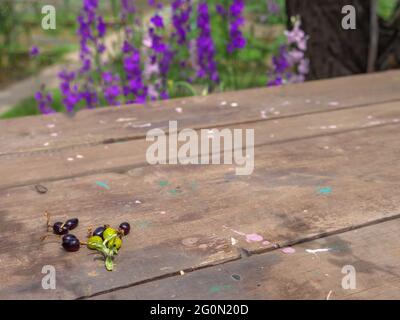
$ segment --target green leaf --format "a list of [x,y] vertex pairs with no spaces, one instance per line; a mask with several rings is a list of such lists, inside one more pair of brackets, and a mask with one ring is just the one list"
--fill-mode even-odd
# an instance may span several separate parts
[[192,96],[196,96],[197,94],[197,93],[194,87],[189,83],[185,81],[178,81],[180,82],[176,82],[175,85],[176,87],[180,87],[179,86],[184,88],[188,91],[189,91]]
[[113,271],[113,261],[111,256],[107,256],[105,262],[106,269],[109,271]]

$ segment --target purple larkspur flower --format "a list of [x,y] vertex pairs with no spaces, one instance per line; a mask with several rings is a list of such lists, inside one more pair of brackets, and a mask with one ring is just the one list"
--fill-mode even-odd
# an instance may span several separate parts
[[216,12],[220,15],[224,17],[227,15],[227,12],[225,8],[222,4],[216,4],[215,9],[216,7]]
[[104,86],[104,96],[108,104],[113,106],[116,105],[120,105],[120,101],[119,103],[118,98],[122,93],[122,91],[120,87],[120,80],[119,76],[115,76],[110,72],[103,72],[102,75],[102,79],[104,83],[103,88]]
[[152,39],[149,33],[146,33],[143,40],[142,55],[145,57],[143,69],[143,79],[147,85],[147,94],[150,100],[154,101],[158,99],[159,95],[158,89],[160,86],[161,81],[160,78],[160,71],[159,64],[157,60],[157,56],[153,49]]
[[197,48],[198,70],[197,76],[200,78],[207,78],[214,82],[219,82],[219,76],[217,68],[217,64],[215,60],[215,47],[214,42],[211,35],[211,29],[210,22],[209,9],[208,5],[204,0],[198,4],[198,11],[197,26],[200,31],[200,33],[196,41]]
[[309,60],[307,59],[303,59],[299,64],[298,69],[299,73],[303,75],[307,75],[309,72]]
[[[146,35],[143,41],[145,56],[146,54],[145,68],[147,68],[144,72],[146,76],[147,85],[145,89],[147,90],[150,85],[152,85],[152,92],[158,91],[160,99],[161,98],[167,95],[167,79],[174,53],[171,49],[169,44],[167,44],[159,33],[159,28],[149,27]],[[152,68],[154,70],[158,69],[158,74],[155,74],[156,77],[149,76],[150,71],[148,68]],[[157,21],[158,14],[155,14],[151,19],[155,25],[154,21]],[[154,96],[149,98],[154,99]]]
[[35,57],[39,55],[40,53],[40,51],[38,47],[37,46],[33,46],[31,47],[29,52],[31,57]]
[[123,43],[122,49],[123,53],[128,53],[133,51],[134,49],[133,45],[126,40]]
[[99,16],[97,20],[97,29],[99,37],[104,37],[106,33],[106,25],[102,16]]
[[124,20],[130,15],[136,12],[135,1],[136,0],[121,0],[121,18]]
[[268,81],[267,86],[270,87],[275,86],[279,86],[283,84],[283,80],[282,77],[278,76],[276,78]]
[[164,28],[164,24],[163,19],[160,15],[157,14],[152,17],[151,18],[150,20],[156,28]]
[[[79,25],[78,32],[80,39],[80,56],[82,64],[80,72],[84,74],[89,72],[92,65],[93,55],[95,53],[100,55],[105,52],[105,46],[102,42],[102,38],[105,37],[107,29],[106,25],[102,16],[97,14],[99,4],[99,0],[83,0],[83,7],[77,19]],[[93,53],[90,47],[91,45],[94,49]]]
[[267,82],[268,86],[280,85],[286,83],[296,83],[305,81],[305,77],[309,72],[309,60],[304,56],[307,49],[307,42],[308,38],[304,31],[301,28],[301,21],[297,20],[292,30],[288,31],[285,31],[286,40],[286,44],[280,48],[279,55],[272,58],[273,70],[273,78]]
[[286,69],[290,67],[290,65],[288,59],[288,54],[287,49],[285,46],[281,46],[280,50],[279,51],[279,55],[272,58],[274,69],[276,73],[280,74],[284,73]]
[[162,53],[166,51],[167,50],[167,46],[163,41],[162,37],[158,35],[157,34],[154,28],[149,28],[148,38],[151,44],[151,48],[157,53]]
[[299,45],[300,43],[303,48],[299,48],[302,50],[306,50],[305,49],[302,44],[303,44],[305,39],[307,39],[305,32],[301,29],[301,24],[300,20],[297,20],[294,25],[293,29],[289,31],[285,31],[285,33],[284,33],[287,39],[287,42],[289,45],[294,44]]
[[183,45],[187,44],[187,38],[190,31],[190,20],[192,9],[191,0],[175,0],[172,4],[172,23],[175,29],[172,36],[177,38],[177,42],[179,45]]
[[112,80],[105,85],[104,92],[104,96],[108,104],[113,106],[116,105],[120,105],[120,101],[119,103],[118,98],[122,93],[122,91],[119,85],[119,78],[117,77],[112,77]]
[[145,101],[147,93],[147,89],[144,84],[142,79],[141,58],[140,51],[132,45],[125,43],[124,48],[123,66],[126,77],[127,83],[123,87],[122,93],[127,97],[132,95],[133,97],[129,102],[141,102]]
[[112,73],[110,72],[103,72],[102,74],[102,78],[104,82],[108,84],[109,83],[111,83],[114,79],[114,77]]
[[71,112],[75,109],[74,108],[79,102],[81,98],[77,85],[73,85],[73,81],[74,81],[76,77],[76,73],[74,72],[69,72],[65,70],[63,70],[58,74],[60,81],[61,79],[60,86],[60,90],[63,96],[63,104],[65,105],[67,112]]
[[163,4],[160,2],[155,1],[157,0],[148,0],[148,4],[151,6],[156,8],[159,9],[159,10],[163,8]]
[[189,67],[191,64],[189,60],[190,58],[190,41],[189,41],[191,30],[191,18],[193,10],[192,5],[192,0],[174,0],[172,3],[172,24],[174,28],[172,34],[172,39],[175,45],[174,57],[173,58],[177,57],[175,63],[179,64],[180,68],[179,74],[182,79],[186,79],[190,80],[193,73],[194,69]]
[[228,45],[228,52],[231,53],[237,49],[243,49],[246,45],[246,40],[243,35],[241,28],[245,21],[244,18],[243,13],[245,5],[244,0],[233,0],[233,1],[229,9],[231,14],[230,31],[230,42]]
[[87,108],[91,109],[97,106],[98,104],[98,95],[96,91],[92,88],[92,89],[87,88],[87,89],[81,91],[80,94],[81,98],[85,101]]
[[77,85],[74,85],[69,91],[67,95],[65,96],[63,100],[63,104],[65,105],[67,112],[71,112],[74,111],[76,105],[80,102],[81,98],[81,95],[78,89]]
[[276,0],[267,0],[267,4],[268,12],[272,14],[279,14],[281,9],[279,3],[276,2]]
[[53,101],[52,95],[49,93],[45,93],[44,87],[42,87],[41,90],[36,92],[34,96],[38,106],[39,111],[43,114],[50,114],[55,113],[55,112],[51,105],[52,105]]

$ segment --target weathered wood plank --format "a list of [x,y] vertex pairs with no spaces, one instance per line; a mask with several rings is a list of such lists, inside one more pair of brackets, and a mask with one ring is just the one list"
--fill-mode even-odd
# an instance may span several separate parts
[[268,117],[274,119],[307,113],[320,112],[331,110],[400,100],[400,71],[391,71],[382,73],[327,80],[277,88],[267,88],[210,95],[210,96],[165,101],[152,103],[146,106],[131,106],[81,111],[73,119],[61,114],[42,117],[31,117],[15,120],[0,120],[0,155],[37,150],[43,150],[89,144],[98,144],[105,141],[143,138],[148,129],[158,127],[167,129],[169,120],[178,120],[184,127],[199,128],[255,121]]
[[[146,156],[146,151],[152,142],[141,139],[131,141],[101,145],[75,147],[64,149],[40,151],[29,153],[19,153],[0,156],[0,189],[16,186],[38,183],[43,183],[47,181],[105,172],[123,172],[136,167],[147,165]],[[369,106],[363,108],[338,110],[330,112],[291,117],[278,120],[264,121],[239,125],[231,125],[230,129],[242,129],[253,128],[255,133],[255,145],[274,144],[285,141],[358,129],[400,122],[400,102],[393,102],[384,104]],[[179,130],[185,129],[178,122]]]
[[[225,264],[188,273],[182,276],[176,276],[136,286],[115,291],[94,297],[94,299],[155,299],[159,300],[170,299],[227,299],[313,299],[324,300],[328,298],[332,300],[343,299],[400,299],[400,237],[399,233],[400,225],[400,219],[394,220],[304,243],[294,246],[295,254],[285,254],[279,249],[274,251],[231,262]],[[342,281],[346,274],[342,272],[342,268],[347,265],[355,267],[355,289],[346,289],[342,287]],[[330,250],[314,253],[310,253],[305,250],[319,250]]]
[[[256,169],[252,176],[235,176],[232,165],[206,166],[154,166],[135,169],[124,175],[112,174],[91,176],[47,183],[48,193],[39,195],[31,186],[0,191],[1,208],[0,213],[0,282],[4,284],[0,292],[0,298],[72,298],[81,297],[193,268],[216,264],[239,257],[242,248],[252,252],[260,252],[271,249],[276,244],[281,246],[379,220],[397,217],[400,213],[399,163],[398,158],[400,125],[393,125],[265,146],[256,149]],[[37,240],[45,223],[41,216],[44,210],[54,213],[58,219],[74,216],[81,218],[81,227],[78,234],[81,238],[87,225],[114,224],[127,220],[133,224],[133,232],[126,240],[118,260],[117,270],[110,274],[84,250],[72,255],[62,251],[58,242],[41,243]],[[55,265],[58,274],[57,290],[51,292],[41,289],[41,268],[47,264]],[[97,185],[98,180],[107,183],[110,189],[105,189]]]

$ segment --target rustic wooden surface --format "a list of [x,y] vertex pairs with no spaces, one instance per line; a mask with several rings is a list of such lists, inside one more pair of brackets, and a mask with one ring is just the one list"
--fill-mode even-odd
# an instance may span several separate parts
[[[400,211],[399,153],[400,145],[400,72],[391,72],[323,81],[270,89],[261,89],[156,103],[149,106],[131,106],[80,112],[71,118],[61,115],[0,121],[0,298],[74,299],[79,298],[221,298],[324,299],[331,290],[330,298],[398,298],[399,270],[398,236]],[[255,170],[251,176],[235,176],[234,165],[187,166],[175,165],[148,165],[144,154],[150,144],[144,138],[150,128],[168,128],[168,120],[178,120],[179,128],[247,128],[255,130]],[[102,261],[85,249],[69,254],[63,251],[56,237],[40,243],[39,238],[45,231],[44,210],[51,212],[54,221],[79,216],[80,226],[75,234],[83,239],[88,227],[108,223],[116,225],[125,220],[131,223],[133,231],[125,240],[113,273],[106,272]],[[360,273],[359,288],[349,291],[341,289],[341,267],[351,263]],[[57,272],[57,290],[43,290],[41,285],[43,265],[54,265]],[[340,249],[316,255],[303,252],[306,248],[318,249],[329,245]],[[294,244],[295,254],[283,254],[279,248]],[[257,234],[264,241],[247,242],[246,235]],[[44,194],[38,193],[34,186],[39,183],[49,190]],[[241,280],[230,278],[232,272],[239,273]],[[110,188],[99,187],[98,182],[106,183]]]
[[[308,299],[326,300],[345,299],[391,299],[399,297],[400,285],[400,271],[399,267],[400,255],[399,235],[400,221],[394,220],[339,234],[334,235],[293,246],[295,253],[291,254],[286,254],[279,249],[265,254],[254,255],[244,259],[192,272],[115,291],[92,297],[94,299],[221,299],[227,300],[238,299]],[[355,288],[342,287],[342,280],[347,274],[342,268],[349,265],[355,267]],[[325,249],[328,251],[310,252],[305,250]]]

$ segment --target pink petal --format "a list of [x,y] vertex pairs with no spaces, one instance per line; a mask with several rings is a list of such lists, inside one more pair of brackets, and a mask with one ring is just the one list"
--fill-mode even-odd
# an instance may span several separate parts
[[283,248],[281,251],[286,254],[290,254],[295,253],[295,249],[291,247],[285,247],[287,248]]

